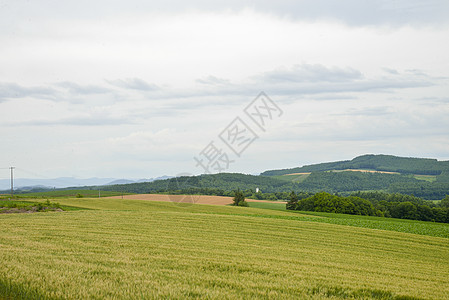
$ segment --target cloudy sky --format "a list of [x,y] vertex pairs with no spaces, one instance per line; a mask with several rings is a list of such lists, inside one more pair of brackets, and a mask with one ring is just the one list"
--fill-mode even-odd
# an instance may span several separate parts
[[[449,159],[449,1],[379,0],[204,1],[110,1],[0,0],[0,167],[17,166],[19,177],[47,177],[72,176],[81,178],[94,177],[145,178],[182,173],[198,174],[205,172],[194,159],[203,157],[211,143],[232,161],[225,171],[255,174],[268,169],[292,167],[319,162],[347,159],[366,153]],[[220,136],[238,116],[258,137],[237,156]],[[243,111],[263,90],[281,111],[268,118],[262,131]],[[8,169],[0,169],[0,179],[9,177]]]

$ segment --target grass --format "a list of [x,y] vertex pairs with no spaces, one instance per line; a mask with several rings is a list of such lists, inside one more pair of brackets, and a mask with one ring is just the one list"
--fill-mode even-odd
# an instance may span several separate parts
[[[52,190],[43,192],[27,193],[16,194],[15,197],[20,199],[21,198],[29,198],[33,199],[38,198],[61,198],[59,197],[68,198],[75,197],[79,194],[83,197],[99,197],[99,190],[91,190],[75,189],[73,190]],[[125,193],[108,191],[100,191],[100,196],[105,197],[125,195],[129,195],[129,193]],[[5,196],[8,197],[10,196]]]
[[[312,221],[333,224],[367,228],[417,234],[439,237],[449,238],[449,224],[420,221],[369,216],[363,216],[340,214],[319,212],[293,211],[291,213],[297,213],[301,215],[300,219],[305,220],[304,215],[321,218],[313,218]],[[249,207],[259,208],[282,211],[286,211],[286,204],[278,203],[249,202]]]
[[401,219],[388,218],[369,216],[361,216],[338,214],[315,212],[299,212],[303,214],[322,217],[323,218],[313,219],[317,222],[322,222],[331,224],[342,225],[373,229],[393,231],[438,237],[449,238],[449,224],[445,223],[439,223],[420,221]]
[[331,218],[325,215],[306,215],[302,213],[282,211],[273,206],[264,208],[197,205],[183,205],[166,202],[112,199],[81,199],[60,199],[61,204],[92,209],[48,214],[30,214],[0,215],[0,298],[45,299],[152,299],[160,298],[175,299],[245,299],[249,298],[278,299],[445,299],[449,293],[449,239],[440,237],[327,223],[320,220],[357,220],[356,216],[346,218],[342,216]]
[[272,176],[274,178],[287,181],[298,182],[302,182],[311,174],[309,173],[307,174],[288,174],[284,175]]
[[286,205],[285,203],[267,202],[248,202],[249,206],[250,207],[275,210],[285,211],[286,209]]

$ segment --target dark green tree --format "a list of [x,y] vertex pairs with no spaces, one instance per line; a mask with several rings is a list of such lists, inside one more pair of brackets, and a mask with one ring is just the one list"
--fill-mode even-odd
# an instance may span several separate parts
[[293,190],[289,195],[289,200],[286,205],[286,209],[289,210],[295,210],[298,202],[299,200],[298,196]]
[[248,206],[247,202],[245,201],[245,197],[243,193],[243,192],[238,189],[239,190],[234,191],[233,205],[236,206]]
[[441,200],[440,205],[440,207],[447,208],[449,208],[449,195],[445,195],[447,196],[445,198]]

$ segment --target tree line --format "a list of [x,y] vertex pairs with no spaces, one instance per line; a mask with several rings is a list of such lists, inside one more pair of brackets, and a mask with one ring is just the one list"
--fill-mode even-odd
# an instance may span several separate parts
[[397,218],[415,220],[449,223],[449,196],[447,196],[438,204],[420,199],[420,198],[408,195],[381,193],[383,192],[358,192],[346,197],[341,196],[325,192],[321,192],[309,197],[303,199],[299,199],[295,192],[291,192],[289,200],[286,205],[287,210],[295,210],[325,212],[348,214]]

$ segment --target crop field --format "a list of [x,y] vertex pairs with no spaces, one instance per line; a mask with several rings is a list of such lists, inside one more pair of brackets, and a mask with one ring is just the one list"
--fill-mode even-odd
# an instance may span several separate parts
[[302,182],[311,174],[309,173],[295,173],[291,174],[287,174],[283,175],[273,176],[273,178],[289,181],[296,182]]
[[433,175],[413,175],[414,178],[421,180],[423,180],[431,182],[435,182],[437,176]]
[[[90,209],[74,211],[0,215],[0,298],[45,299],[149,299],[158,298],[181,299],[245,299],[250,298],[281,299],[446,299],[449,294],[449,225],[410,221],[410,227],[430,225],[431,230],[414,233],[394,231],[394,223],[402,224],[401,220],[386,220],[387,226],[382,230],[377,226],[378,219],[339,215],[334,218],[323,214],[307,215],[301,213],[282,211],[279,203],[250,203],[258,207],[237,207],[121,199],[62,198],[57,200],[62,205]],[[436,224],[442,233],[437,236],[430,234]]]
[[373,173],[390,174],[400,174],[399,172],[395,172],[381,171],[376,170],[362,169],[346,169],[342,170],[333,170],[330,172],[356,172]]

